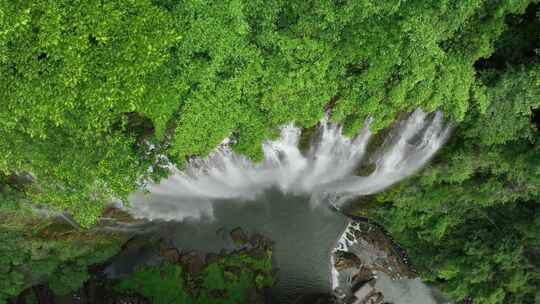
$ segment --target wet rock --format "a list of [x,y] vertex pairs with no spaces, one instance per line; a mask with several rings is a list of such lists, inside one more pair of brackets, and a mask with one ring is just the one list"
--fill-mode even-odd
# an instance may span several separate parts
[[134,237],[125,242],[122,246],[122,252],[137,252],[144,248],[146,246],[148,246],[148,239],[146,238],[138,237]]
[[160,252],[160,255],[166,259],[164,260],[166,260],[171,263],[178,263],[180,259],[180,254],[178,250],[179,249],[173,248],[168,248],[170,249],[166,249]]
[[372,162],[368,162],[370,163],[364,163],[359,166],[355,171],[355,175],[362,176],[368,176],[372,174],[376,169],[376,164]]
[[254,258],[258,259],[262,259],[266,257],[266,251],[264,248],[260,247],[256,247],[249,249],[247,252],[247,254]]
[[372,299],[372,303],[375,304],[383,303],[384,297],[382,293],[381,292],[377,292],[375,296]]
[[339,271],[348,268],[357,267],[361,267],[362,263],[359,257],[352,253],[344,251],[337,251],[335,254],[335,263],[334,267]]
[[307,128],[303,128],[300,134],[299,144],[298,145],[299,149],[303,155],[306,155],[312,145],[311,144],[314,138],[317,134],[317,131],[319,126],[318,124]]
[[361,287],[374,279],[374,275],[372,270],[366,267],[362,267],[357,273],[353,275],[352,279],[353,291],[358,289]]
[[354,235],[355,239],[361,238],[362,234],[362,231],[358,230],[354,229],[356,230],[352,230],[352,234]]
[[237,246],[241,246],[245,245],[248,241],[248,238],[245,232],[239,227],[235,227],[230,233],[231,238],[233,241]]
[[189,273],[196,274],[200,273],[205,267],[205,265],[202,259],[196,252],[192,251],[185,254],[181,254],[180,261],[184,266]]
[[170,242],[168,242],[164,240],[162,240],[161,242],[160,240],[159,250],[159,254],[167,261],[171,263],[178,263],[180,259],[180,253],[178,249]]
[[272,241],[266,237],[260,234],[256,233],[252,234],[249,240],[250,245],[254,247],[261,247],[268,248],[272,246]]
[[380,304],[384,298],[381,293],[375,289],[374,284],[367,283],[358,289],[354,291],[354,295],[351,304]]

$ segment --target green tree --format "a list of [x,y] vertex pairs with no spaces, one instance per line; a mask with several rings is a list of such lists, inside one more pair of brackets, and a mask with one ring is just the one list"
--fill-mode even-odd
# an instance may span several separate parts
[[174,264],[168,264],[158,267],[141,267],[128,277],[119,281],[115,288],[118,292],[132,294],[139,294],[157,304],[174,303],[189,304],[194,303],[217,304],[226,304],[256,302],[258,295],[249,293],[256,290],[260,291],[274,285],[275,279],[272,270],[272,250],[266,250],[261,257],[252,257],[244,251],[237,251],[221,257],[216,261],[207,265],[201,273],[192,273],[186,272],[182,265]]
[[151,166],[162,175],[156,155],[165,155],[181,168],[192,155],[205,156],[228,136],[235,140],[234,149],[257,160],[262,156],[261,141],[275,136],[279,125],[291,122],[303,127],[313,126],[324,115],[326,106],[333,105],[333,120],[344,122],[348,135],[356,132],[369,114],[374,117],[374,131],[387,126],[398,113],[422,107],[428,110],[442,108],[454,119],[461,120],[469,107],[471,96],[478,90],[473,64],[480,58],[489,56],[493,49],[493,43],[506,27],[505,16],[522,12],[530,1],[449,0],[425,1],[299,1],[272,0],[268,1],[173,1],[69,1],[65,0],[21,1],[1,0],[0,8],[0,170],[33,173],[37,185],[29,192],[35,201],[57,210],[68,210],[84,227],[94,223],[105,203],[113,198],[126,199],[148,175]]
[[26,208],[24,193],[15,187],[21,187],[14,176],[6,177],[0,174],[0,303],[4,303],[8,299],[16,296],[25,289],[39,283],[48,282],[53,290],[60,295],[75,290],[81,286],[88,277],[87,266],[102,263],[118,252],[126,236],[106,235],[77,230],[69,225],[37,217],[33,211]]
[[514,67],[499,64],[504,70],[486,70],[482,72],[485,89],[479,94],[489,105],[478,103],[457,129],[452,140],[431,165],[415,178],[379,196],[379,200],[385,203],[377,211],[377,216],[409,251],[412,259],[425,279],[438,285],[454,299],[463,299],[471,295],[475,303],[487,304],[504,303],[537,303],[540,299],[540,212],[540,136],[540,64]]

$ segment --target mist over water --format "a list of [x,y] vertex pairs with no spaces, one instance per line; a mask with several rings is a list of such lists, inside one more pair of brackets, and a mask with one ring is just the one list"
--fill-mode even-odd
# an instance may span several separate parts
[[[332,293],[337,283],[330,256],[350,219],[328,206],[339,208],[351,198],[379,192],[413,173],[424,165],[444,143],[450,132],[450,126],[443,121],[442,114],[438,112],[427,114],[417,109],[406,118],[396,122],[385,132],[375,135],[369,130],[370,118],[355,138],[347,138],[342,133],[342,127],[325,119],[321,121],[308,147],[300,147],[301,129],[291,125],[282,126],[280,139],[263,143],[264,161],[255,164],[243,156],[233,153],[227,139],[208,158],[191,160],[183,172],[171,166],[172,175],[158,184],[148,184],[145,192],[141,191],[131,196],[131,207],[128,211],[136,217],[170,221],[159,225],[168,227],[160,233],[165,237],[174,240],[179,248],[192,249],[202,253],[216,251],[226,245],[215,233],[219,228],[230,229],[239,226],[251,232],[261,233],[275,241],[274,262],[279,269],[279,280],[272,293],[279,303],[293,303],[295,298],[302,293]],[[425,295],[419,288],[413,288]]]
[[[151,195],[136,194],[131,197],[133,216],[151,219],[176,220],[213,215],[213,203],[217,200],[227,200],[250,201],[265,191],[275,188],[286,194],[303,195],[309,196],[313,205],[329,202],[338,207],[349,199],[356,196],[372,194],[380,191],[410,175],[423,166],[444,143],[450,132],[450,126],[444,123],[441,112],[427,114],[418,109],[407,118],[394,124],[381,145],[369,154],[365,151],[372,136],[369,130],[370,120],[367,120],[364,127],[354,139],[343,136],[341,126],[323,119],[308,151],[303,154],[299,146],[301,130],[292,124],[282,127],[280,139],[263,143],[264,161],[255,164],[243,156],[235,154],[230,148],[226,139],[207,159],[193,159],[183,172],[171,166],[173,174],[167,179],[157,184],[149,184],[147,188]],[[354,170],[362,163],[370,162],[374,166],[374,170],[366,176],[356,176]]]

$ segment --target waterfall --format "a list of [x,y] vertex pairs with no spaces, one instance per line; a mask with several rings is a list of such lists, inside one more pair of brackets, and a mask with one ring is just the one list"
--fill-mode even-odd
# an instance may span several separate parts
[[[323,198],[333,198],[333,204],[339,205],[351,197],[376,193],[403,179],[422,167],[444,143],[450,132],[450,126],[444,123],[441,112],[428,114],[418,109],[404,119],[394,124],[380,146],[372,152],[367,152],[368,143],[373,136],[369,129],[370,119],[366,120],[364,127],[355,138],[350,139],[343,135],[341,126],[323,119],[308,151],[301,151],[299,145],[301,130],[291,124],[282,127],[280,139],[263,143],[264,159],[261,163],[255,163],[231,150],[227,138],[208,158],[191,160],[184,171],[171,166],[172,175],[158,184],[148,184],[147,189],[151,194],[137,193],[130,198],[132,206],[130,210],[134,216],[152,219],[179,220],[190,217],[212,216],[212,204],[218,200],[249,201],[265,190],[276,188],[285,193],[303,194],[311,196],[313,204],[320,204]],[[365,163],[371,163],[374,169],[366,176],[356,176],[355,171],[359,165]]]

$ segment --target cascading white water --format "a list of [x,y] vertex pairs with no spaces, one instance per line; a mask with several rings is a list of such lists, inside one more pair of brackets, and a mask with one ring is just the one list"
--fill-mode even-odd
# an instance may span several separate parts
[[327,118],[321,122],[318,137],[314,139],[308,152],[304,156],[299,147],[300,129],[290,125],[282,127],[280,139],[263,143],[264,160],[256,165],[244,157],[233,153],[228,145],[228,139],[221,145],[207,159],[197,159],[190,162],[184,172],[172,167],[173,174],[161,183],[148,185],[148,189],[152,195],[146,196],[142,193],[133,194],[131,211],[135,216],[153,219],[178,220],[188,217],[212,216],[212,203],[217,200],[235,200],[242,201],[251,200],[265,190],[278,187],[284,193],[304,194],[311,195],[313,203],[320,202],[322,197],[334,197],[333,203],[339,205],[345,200],[355,196],[376,193],[410,175],[423,166],[443,144],[450,132],[450,127],[442,121],[442,113],[427,114],[418,109],[405,120],[396,123],[383,143],[370,158],[375,165],[375,170],[367,176],[354,176],[353,172],[365,156],[366,148],[372,134],[369,130],[369,119],[356,138],[350,139],[343,136],[341,126],[328,122]]

